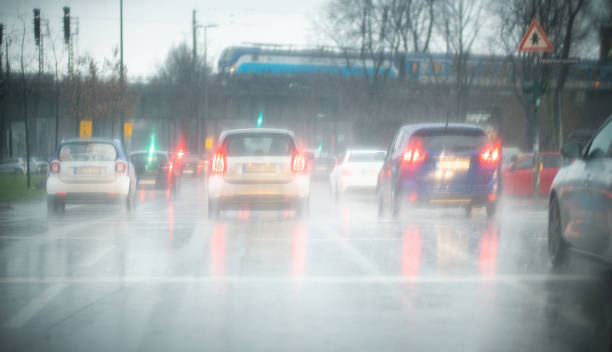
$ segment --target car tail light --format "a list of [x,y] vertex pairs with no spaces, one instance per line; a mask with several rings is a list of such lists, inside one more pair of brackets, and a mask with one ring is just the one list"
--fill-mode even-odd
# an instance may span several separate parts
[[222,152],[217,152],[212,156],[210,164],[211,165],[210,170],[211,174],[224,174],[227,168],[226,163],[226,158],[224,153]]
[[60,170],[60,165],[59,161],[52,161],[50,165],[50,173],[53,174],[59,174]]
[[482,163],[489,164],[495,164],[499,162],[500,158],[500,151],[498,146],[496,146],[488,145],[480,154],[479,156]]
[[342,176],[351,176],[352,174],[352,170],[348,168],[344,167],[343,169],[342,167]]
[[415,164],[424,161],[426,157],[426,154],[421,148],[417,147],[409,147],[404,153],[402,159],[403,163],[408,164]]
[[304,154],[303,154],[299,152],[295,152],[292,159],[291,164],[291,168],[294,173],[301,173],[305,172],[306,168],[306,160]]
[[116,169],[115,167],[116,173],[121,174],[125,173],[127,169],[127,164],[123,161],[117,161],[116,164]]

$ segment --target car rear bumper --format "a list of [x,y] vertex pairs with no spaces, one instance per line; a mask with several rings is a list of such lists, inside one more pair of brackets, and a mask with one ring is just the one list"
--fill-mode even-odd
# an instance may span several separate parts
[[91,198],[103,199],[113,199],[117,196],[128,196],[130,185],[130,177],[126,175],[116,177],[116,178],[113,182],[103,183],[70,183],[64,182],[58,177],[54,175],[47,178],[47,195],[51,196],[58,195],[66,197],[66,200],[77,202],[81,200],[84,201]]
[[261,184],[257,183],[241,184],[229,183],[224,180],[222,176],[216,175],[211,175],[208,179],[208,184],[207,186],[209,199],[213,200],[224,199],[243,199],[255,202],[260,199],[264,202],[268,199],[297,199],[307,197],[310,193],[310,182],[307,175],[297,175],[291,182],[283,183],[269,183]]
[[66,193],[58,193],[54,195],[49,194],[48,197],[53,197],[57,200],[65,203],[80,204],[100,204],[117,203],[125,196],[118,193],[103,193],[99,192],[79,193],[72,193],[68,192]]
[[401,194],[404,201],[409,203],[424,204],[440,206],[480,205],[484,205],[496,202],[499,195],[499,187],[497,179],[493,179],[488,184],[472,185],[420,185],[410,181],[402,182]]
[[252,210],[272,210],[294,208],[299,205],[304,201],[304,197],[290,196],[280,196],[262,195],[250,196],[240,195],[238,196],[225,196],[211,200],[219,207],[225,209],[244,209],[246,208]]
[[339,185],[339,191],[343,192],[361,190],[375,190],[377,186],[377,177],[376,175],[372,177],[344,177],[340,179]]

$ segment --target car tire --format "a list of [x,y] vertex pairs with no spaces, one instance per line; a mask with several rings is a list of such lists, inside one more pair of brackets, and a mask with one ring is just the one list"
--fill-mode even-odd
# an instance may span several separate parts
[[207,211],[208,215],[208,219],[218,219],[220,216],[221,211],[219,206],[216,202],[209,200],[208,203]]
[[59,209],[58,208],[57,200],[55,196],[47,196],[47,210],[48,214],[54,215],[57,214]]
[[385,210],[384,203],[384,198],[381,192],[379,191],[377,191],[377,213],[379,218],[382,218],[384,215]]
[[471,217],[473,208],[474,207],[470,204],[471,205],[466,205],[464,208],[464,213],[467,218]]
[[333,196],[334,200],[338,202],[339,201],[341,200],[341,193],[338,186],[338,183],[336,182],[333,188]]
[[568,247],[567,244],[563,238],[562,231],[562,225],[561,214],[558,202],[556,198],[552,198],[549,207],[548,236],[548,250],[551,263],[553,267],[558,267],[564,262],[567,255],[567,251]]
[[125,196],[120,197],[120,205],[123,210],[128,214],[134,211],[134,193],[130,186],[130,189],[127,195]]
[[487,218],[492,218],[495,216],[497,208],[497,202],[495,202],[486,205],[486,212]]
[[398,219],[401,212],[401,195],[399,191],[394,189],[392,189],[390,194],[390,198],[389,202],[390,202],[391,215],[393,219]]
[[304,199],[299,200],[295,207],[296,217],[301,218],[303,218],[307,216],[309,212],[309,197],[305,197]]

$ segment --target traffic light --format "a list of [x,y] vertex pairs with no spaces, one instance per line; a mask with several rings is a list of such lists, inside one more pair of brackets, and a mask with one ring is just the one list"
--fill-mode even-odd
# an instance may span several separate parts
[[156,138],[154,132],[151,136],[151,138],[148,152],[149,156],[149,158],[153,158],[152,157],[155,151],[156,145]]
[[70,7],[65,6],[67,7],[63,7],[64,16],[63,17],[63,22],[64,38],[65,44],[69,44],[70,40]]
[[262,126],[263,120],[263,112],[260,112],[258,117],[257,120],[257,126],[258,128]]
[[3,24],[0,23],[0,49],[3,43]]
[[40,23],[40,9],[35,8],[33,11],[34,13],[34,33],[36,45],[40,45],[40,28],[41,30]]

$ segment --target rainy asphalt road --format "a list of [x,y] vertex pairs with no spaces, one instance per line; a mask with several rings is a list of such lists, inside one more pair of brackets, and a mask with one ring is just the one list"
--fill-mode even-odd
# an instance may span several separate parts
[[118,209],[101,206],[69,206],[65,215],[47,218],[44,203],[21,205],[0,211],[0,339],[4,350],[77,351],[139,350],[290,351],[379,351],[418,350],[539,351],[608,350],[612,292],[607,271],[574,255],[565,269],[552,273],[546,255],[546,208],[526,201],[505,201],[497,218],[489,221],[481,210],[466,218],[461,210],[416,210],[401,221],[378,220],[372,195],[353,195],[335,205],[323,184],[314,188],[309,219],[296,220],[290,212],[230,212],[217,221],[207,221],[204,185],[195,179],[186,181],[175,201],[168,198],[165,192],[140,192],[136,212],[129,217]]

